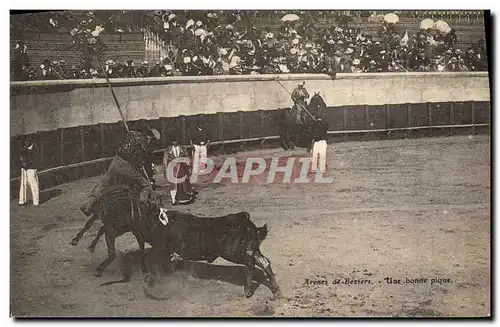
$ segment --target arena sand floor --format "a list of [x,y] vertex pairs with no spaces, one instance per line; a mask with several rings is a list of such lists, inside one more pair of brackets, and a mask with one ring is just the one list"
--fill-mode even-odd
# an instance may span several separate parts
[[[272,316],[330,317],[485,316],[490,315],[490,136],[482,135],[342,143],[328,149],[329,176],[333,178],[332,184],[234,184],[204,185],[195,204],[175,208],[207,216],[245,210],[249,212],[256,225],[268,224],[270,232],[260,248],[270,260],[284,296],[282,300],[274,300],[268,287],[260,286],[252,298],[246,300],[240,283],[241,268],[219,258],[212,267],[202,263],[193,263],[165,278],[153,291],[170,299],[161,302],[145,296],[144,275],[140,272],[138,246],[132,235],[128,234],[117,239],[118,256],[99,279],[93,276],[96,267],[107,255],[103,237],[92,255],[86,250],[100,225],[96,223],[75,248],[68,243],[87,220],[78,210],[99,177],[74,182],[56,187],[62,193],[37,207],[19,207],[14,199],[11,204],[11,311],[14,316],[139,316],[162,317],[195,316],[199,317]],[[290,152],[274,149],[237,154],[239,158],[248,155],[254,157],[305,155],[301,150]],[[130,283],[99,287],[100,283],[121,278],[124,269],[130,269],[132,276]],[[346,280],[371,280],[362,284],[344,284]],[[421,283],[407,283],[406,279],[427,278]],[[386,277],[402,280],[388,285]],[[158,174],[159,184],[165,186],[165,180]]]

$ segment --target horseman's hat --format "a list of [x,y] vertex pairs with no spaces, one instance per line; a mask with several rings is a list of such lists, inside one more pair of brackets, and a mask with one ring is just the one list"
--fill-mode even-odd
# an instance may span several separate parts
[[151,128],[150,131],[152,135],[153,135],[156,140],[160,140],[161,136],[160,132],[156,129],[155,128]]
[[298,84],[298,86],[305,86],[305,81],[303,81],[303,82]]

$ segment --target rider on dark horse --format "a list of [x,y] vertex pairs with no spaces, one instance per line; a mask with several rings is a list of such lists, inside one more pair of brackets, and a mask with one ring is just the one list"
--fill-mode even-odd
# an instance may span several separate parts
[[[147,207],[151,204],[151,200],[156,200],[152,190],[152,186],[148,180],[148,173],[145,174],[141,171],[151,154],[151,144],[154,139],[160,140],[160,133],[156,130],[151,128],[150,133],[144,134],[137,131],[130,131],[125,137],[101,181],[92,192],[88,200],[80,209],[86,216],[90,216],[85,225],[71,241],[70,244],[76,246],[83,235],[91,226],[98,217],[103,207],[103,201],[109,200],[106,196],[111,195],[118,191],[127,189],[131,190],[130,195],[140,204]],[[134,210],[131,201],[132,215]],[[104,203],[105,208],[108,203]],[[138,207],[139,215],[141,211]]]
[[307,110],[307,99],[309,98],[309,94],[305,87],[305,80],[295,88],[292,93],[291,97],[294,102],[294,106],[292,107],[291,112],[295,114],[297,123],[300,124],[304,123],[305,110]]
[[113,186],[126,184],[139,190],[139,200],[145,202],[151,197],[150,193],[151,189],[150,184],[147,179],[141,171],[141,169],[147,159],[150,152],[150,145],[153,139],[160,139],[160,133],[156,130],[152,128],[150,136],[137,131],[130,131],[127,135],[125,139],[121,144],[116,155],[110,164],[101,182],[93,191],[88,201],[80,209],[85,215],[89,216],[93,214],[94,206],[107,189]]

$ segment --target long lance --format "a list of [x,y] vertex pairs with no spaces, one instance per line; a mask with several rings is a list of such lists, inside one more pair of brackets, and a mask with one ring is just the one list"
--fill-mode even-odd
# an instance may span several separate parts
[[[118,110],[121,117],[123,123],[128,134],[130,131],[130,129],[125,118],[118,101],[113,88],[109,80],[109,78],[106,70],[103,64],[100,56],[98,56],[98,61],[100,66],[104,73],[105,78],[108,86],[110,90],[116,106]],[[153,188],[150,180],[144,165],[142,165],[142,171],[144,174],[148,182],[153,198],[155,198],[155,196]]]
[[[284,85],[280,83],[280,82],[277,76],[275,81],[291,96],[293,96],[292,95]],[[300,102],[297,102],[309,115],[314,121],[318,121],[317,120]]]

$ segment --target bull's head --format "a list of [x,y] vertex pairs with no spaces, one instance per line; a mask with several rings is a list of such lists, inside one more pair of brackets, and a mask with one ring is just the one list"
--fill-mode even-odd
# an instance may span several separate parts
[[167,214],[167,210],[164,208],[160,207],[160,212],[158,217],[161,223],[166,226],[169,222],[169,219]]

